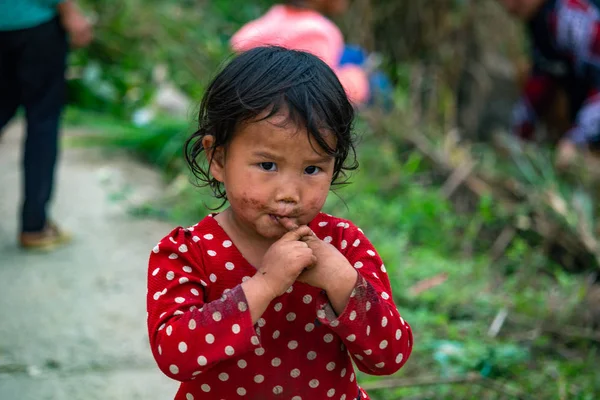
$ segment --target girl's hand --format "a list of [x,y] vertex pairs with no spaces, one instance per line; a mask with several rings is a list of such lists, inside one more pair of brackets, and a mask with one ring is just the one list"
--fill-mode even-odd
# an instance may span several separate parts
[[266,290],[268,290],[273,298],[280,296],[292,285],[305,268],[309,268],[317,261],[313,251],[303,239],[314,234],[306,225],[292,229],[271,246],[264,256],[262,264],[254,278],[261,280]]
[[90,22],[82,13],[75,3],[71,0],[67,0],[60,4],[58,8],[62,25],[69,35],[72,48],[79,48],[87,46],[93,38],[92,26]]

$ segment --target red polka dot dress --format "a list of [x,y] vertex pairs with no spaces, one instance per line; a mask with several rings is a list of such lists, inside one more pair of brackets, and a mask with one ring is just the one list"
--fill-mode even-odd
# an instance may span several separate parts
[[352,359],[360,370],[373,375],[393,374],[407,361],[412,349],[412,330],[399,314],[393,302],[386,269],[372,245],[359,229],[350,222],[321,213],[309,225],[318,237],[333,244],[357,270],[359,275],[347,307],[340,316],[336,315],[324,292],[307,284],[297,282],[272,302],[257,323],[253,325],[241,283],[253,276],[257,270],[246,261],[214,218],[210,215],[191,228],[176,228],[153,249],[149,262],[147,303],[150,346],[159,367],[169,377],[182,382],[175,400],[210,399],[334,399],[349,400],[370,398],[357,384]]

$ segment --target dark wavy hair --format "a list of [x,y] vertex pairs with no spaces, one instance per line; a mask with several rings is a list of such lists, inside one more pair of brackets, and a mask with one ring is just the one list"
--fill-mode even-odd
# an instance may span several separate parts
[[[198,130],[187,139],[184,146],[186,160],[201,187],[209,186],[216,197],[223,200],[222,206],[227,200],[223,184],[210,175],[210,166],[212,159],[207,163],[203,154],[202,139],[208,135],[214,136],[214,148],[223,146],[226,150],[241,123],[252,121],[261,116],[260,120],[267,119],[284,110],[293,123],[307,128],[309,139],[314,139],[325,152],[335,158],[332,185],[347,183],[347,171],[358,169],[355,148],[355,136],[353,132],[354,109],[337,77],[330,67],[317,57],[306,52],[291,50],[275,46],[254,48],[237,56],[221,70],[209,85],[200,105]],[[335,148],[330,147],[323,136],[328,133],[336,134]]]

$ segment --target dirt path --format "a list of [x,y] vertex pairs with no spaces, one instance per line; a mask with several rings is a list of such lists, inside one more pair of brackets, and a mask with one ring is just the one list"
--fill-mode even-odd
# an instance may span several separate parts
[[16,244],[18,197],[20,190],[21,124],[13,124],[0,140],[0,400],[155,399],[173,399],[177,384],[160,374],[149,353],[145,328],[145,279],[147,256],[156,241],[171,229],[170,225],[155,221],[135,219],[127,215],[124,205],[110,200],[111,195],[126,187],[133,198],[140,199],[155,195],[161,188],[160,179],[155,172],[122,156],[107,156],[98,150],[64,149],[59,170],[53,216],[76,236],[73,244],[50,254],[34,254],[21,251]]

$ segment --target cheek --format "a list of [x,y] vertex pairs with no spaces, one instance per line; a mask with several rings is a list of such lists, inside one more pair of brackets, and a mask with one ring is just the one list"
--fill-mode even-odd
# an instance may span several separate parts
[[326,200],[330,189],[330,184],[328,180],[310,187],[310,194],[306,200],[305,205],[307,209],[318,209],[319,212]]

